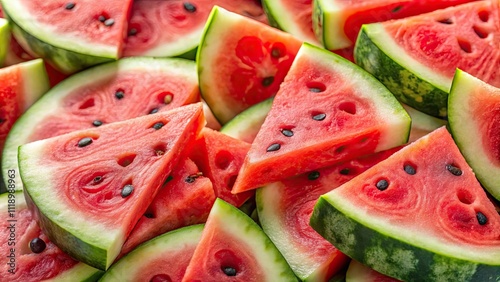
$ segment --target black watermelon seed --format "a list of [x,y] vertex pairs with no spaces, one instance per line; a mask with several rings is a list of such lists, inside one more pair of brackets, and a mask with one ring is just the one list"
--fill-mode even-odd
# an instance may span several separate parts
[[235,268],[231,267],[222,267],[222,271],[228,276],[236,276],[237,272]]
[[126,185],[122,188],[121,195],[122,198],[125,198],[131,195],[134,189],[133,185],[129,184]]
[[138,32],[136,28],[131,28],[128,32],[128,36],[133,36],[137,35]]
[[456,176],[459,176],[463,174],[461,173],[463,173],[461,169],[453,165],[449,164],[447,164],[446,167],[447,170],[451,173]]
[[96,185],[94,184],[98,184],[102,182],[103,178],[102,176],[96,176],[93,180],[93,184]]
[[277,143],[273,143],[275,144],[271,144],[266,150],[267,152],[278,151],[281,147],[281,145]]
[[76,5],[76,4],[72,2],[68,2],[65,6],[65,9],[68,10],[72,10]]
[[279,48],[272,48],[271,51],[271,56],[274,58],[280,58],[282,56],[281,52]]
[[158,112],[160,110],[157,108],[152,109],[149,113],[150,114],[154,114]]
[[84,147],[89,145],[93,142],[92,138],[88,137],[87,137],[80,139],[78,142],[78,147]]
[[124,92],[121,90],[119,90],[115,92],[115,96],[117,99],[121,99],[124,98]]
[[109,27],[113,25],[114,25],[115,21],[116,20],[109,18],[111,19],[107,19],[104,21],[104,25]]
[[411,165],[408,164],[404,165],[404,170],[407,174],[414,175],[416,174],[416,169]]
[[281,131],[284,136],[288,137],[292,137],[294,134],[292,130],[286,129],[284,129]]
[[153,128],[157,130],[161,129],[164,125],[164,123],[162,122],[158,122],[154,124],[153,127]]
[[263,78],[262,83],[263,86],[266,87],[270,86],[274,81],[274,76],[271,76]]
[[384,179],[379,180],[376,184],[376,188],[381,191],[383,191],[387,189],[389,185],[388,181]]
[[312,118],[313,120],[320,121],[324,120],[326,118],[326,114],[322,113],[320,114],[314,115]]
[[478,221],[478,222],[480,225],[484,225],[487,224],[488,221],[487,216],[480,212],[478,212],[476,213],[476,217]]
[[315,180],[319,178],[320,176],[320,172],[316,171],[311,171],[308,175],[308,179],[311,180]]
[[188,183],[194,183],[196,179],[195,177],[189,176],[185,178],[185,182]]
[[29,244],[29,246],[32,252],[35,253],[40,253],[44,251],[46,247],[46,243],[41,239],[37,237],[37,238],[32,239]]
[[394,13],[399,11],[404,7],[401,5],[399,5],[395,7],[392,11]]
[[93,126],[97,127],[102,125],[104,123],[102,121],[98,120],[94,120],[92,123]]
[[322,92],[322,90],[318,88],[314,87],[310,87],[309,90],[311,92],[318,93]]
[[350,169],[348,168],[344,168],[340,170],[339,173],[343,175],[348,175],[350,173]]
[[151,218],[149,219],[154,218],[154,215],[153,214],[148,212],[149,213],[145,213],[144,216],[147,218]]
[[98,18],[99,21],[101,22],[105,22],[106,21],[106,17],[104,15],[100,15]]
[[188,12],[192,13],[196,12],[197,9],[192,3],[188,2],[184,2],[183,5],[184,9]]

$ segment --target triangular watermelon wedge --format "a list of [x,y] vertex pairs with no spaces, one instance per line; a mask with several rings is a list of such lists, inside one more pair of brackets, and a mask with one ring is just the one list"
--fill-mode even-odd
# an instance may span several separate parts
[[320,197],[314,209],[310,223],[315,230],[348,256],[386,275],[405,281],[497,281],[500,276],[500,217],[445,127],[441,127],[402,149],[345,184]]
[[299,51],[291,68],[274,99],[272,107],[255,139],[242,167],[232,191],[236,193],[256,188],[268,183],[354,158],[401,145],[407,141],[411,120],[406,112],[389,91],[369,74],[350,62],[332,53],[309,44],[305,43]]
[[25,185],[28,201],[37,214],[40,225],[51,241],[75,258],[99,269],[107,269],[117,256],[125,240],[138,220],[144,213],[177,162],[184,149],[193,142],[204,124],[201,102],[172,110],[86,130],[79,131],[23,145],[19,150],[19,164],[21,177]]

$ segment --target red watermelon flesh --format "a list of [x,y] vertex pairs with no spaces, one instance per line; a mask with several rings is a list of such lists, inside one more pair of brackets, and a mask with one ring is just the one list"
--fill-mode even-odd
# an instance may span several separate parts
[[[187,38],[195,38],[199,42],[203,28],[213,6],[217,5],[234,12],[267,24],[267,19],[259,2],[254,0],[198,0],[182,1],[178,0],[170,1],[135,0],[133,6],[132,15],[129,24],[128,33],[124,50],[124,56],[163,56],[182,55],[184,52],[192,50],[184,50],[184,46],[179,46],[181,53],[174,49],[169,51],[168,46],[181,44]],[[197,46],[192,46],[193,50]]]
[[351,260],[348,268],[346,274],[346,281],[379,282],[399,282],[400,280],[387,276],[376,271],[366,266],[355,260]]
[[401,20],[390,21],[383,23],[384,29],[406,53],[424,65],[432,66],[433,71],[440,73],[451,80],[455,73],[456,67],[496,87],[500,87],[500,57],[498,53],[500,38],[500,29],[499,20],[500,6],[497,1],[478,1]]
[[250,198],[254,195],[254,191],[250,191],[233,195],[231,191],[242,164],[247,153],[251,145],[238,139],[233,138],[222,133],[208,128],[204,128],[200,137],[195,144],[192,152],[191,157],[197,164],[204,176],[208,177],[212,182],[216,197],[220,198],[234,206],[239,207]]
[[121,256],[129,252],[140,244],[159,235],[178,228],[186,226],[205,222],[212,206],[215,200],[212,184],[209,179],[200,174],[196,164],[187,157],[175,167],[172,172],[167,183],[162,187],[144,215],[138,222],[127,239],[121,251]]

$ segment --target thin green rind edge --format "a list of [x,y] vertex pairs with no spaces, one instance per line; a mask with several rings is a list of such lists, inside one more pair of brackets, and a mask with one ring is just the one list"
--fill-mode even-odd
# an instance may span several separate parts
[[[260,262],[260,266],[266,268],[265,271],[268,281],[299,281],[285,259],[273,243],[258,224],[242,211],[221,199],[217,198],[208,217],[215,216],[225,219],[223,220],[239,232],[231,234],[238,237],[254,247],[261,249],[263,252],[256,253],[257,261]],[[265,262],[269,263],[263,265],[261,265]],[[268,264],[272,262],[272,266]],[[275,273],[272,275],[269,273]]]
[[[87,50],[83,50],[80,52],[72,51],[64,48],[55,46],[29,33],[22,28],[20,24],[9,15],[8,5],[3,5],[5,14],[10,23],[12,34],[19,43],[28,53],[42,57],[59,71],[65,74],[71,74],[92,66],[118,59],[118,56],[97,56],[83,53]],[[2,1],[3,4],[5,0]]]
[[[482,89],[489,92],[488,88],[494,88],[490,85],[460,69],[456,69],[450,92],[448,99],[448,104],[449,114],[448,118],[450,131],[455,142],[466,160],[473,170],[476,176],[486,190],[496,199],[500,201],[500,167],[490,162],[482,144],[482,135],[479,126],[475,121],[478,113],[473,113],[469,111],[468,104],[470,97],[469,93],[475,89]],[[493,108],[485,104],[484,107],[491,109]]]
[[500,281],[500,265],[490,265],[454,258],[429,250],[392,238],[390,234],[383,234],[360,223],[346,212],[341,211],[335,207],[333,201],[329,199],[329,193],[320,197],[313,211],[309,224],[320,234],[348,256],[383,274],[405,281]]
[[140,269],[144,267],[145,264],[152,262],[146,258],[152,254],[156,255],[160,253],[173,249],[177,249],[185,243],[198,244],[204,228],[204,224],[197,224],[176,229],[153,238],[143,243],[112,265],[101,278],[99,282],[131,281],[127,273],[133,272],[140,273]]
[[380,81],[396,96],[398,100],[426,114],[443,119],[447,119],[447,105],[448,93],[444,86],[434,85],[423,78],[416,74],[410,69],[404,67],[402,63],[396,61],[391,57],[390,46],[377,45],[376,39],[372,39],[372,31],[379,23],[373,24],[364,24],[361,29],[356,41],[354,51],[354,59],[357,65],[358,65],[373,75]]

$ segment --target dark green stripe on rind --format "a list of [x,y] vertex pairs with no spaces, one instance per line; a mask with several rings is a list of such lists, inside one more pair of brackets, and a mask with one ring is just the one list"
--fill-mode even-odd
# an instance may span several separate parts
[[117,57],[101,57],[72,51],[52,45],[35,37],[24,30],[11,18],[9,18],[13,34],[17,41],[30,53],[35,54],[41,57],[61,72],[67,74],[71,74],[87,68],[96,65],[106,62],[112,61],[117,59]]
[[382,273],[404,281],[500,281],[500,266],[486,265],[454,258],[415,246],[391,237],[390,234],[384,234],[363,225],[334,207],[328,200],[327,196],[320,196],[311,216],[310,225],[320,234],[342,252],[354,259]]
[[[263,0],[261,1],[262,7],[267,17],[268,21],[270,25],[281,30],[284,30],[280,26],[276,19],[275,19],[271,9],[270,8],[266,0]],[[277,1],[275,0],[269,0],[272,1]]]
[[448,93],[418,76],[392,59],[390,53],[384,52],[383,47],[377,45],[370,37],[370,25],[363,25],[359,34],[355,45],[354,54],[355,62],[378,79],[395,95],[398,100],[420,111],[435,117],[443,118],[447,118],[447,105]]

